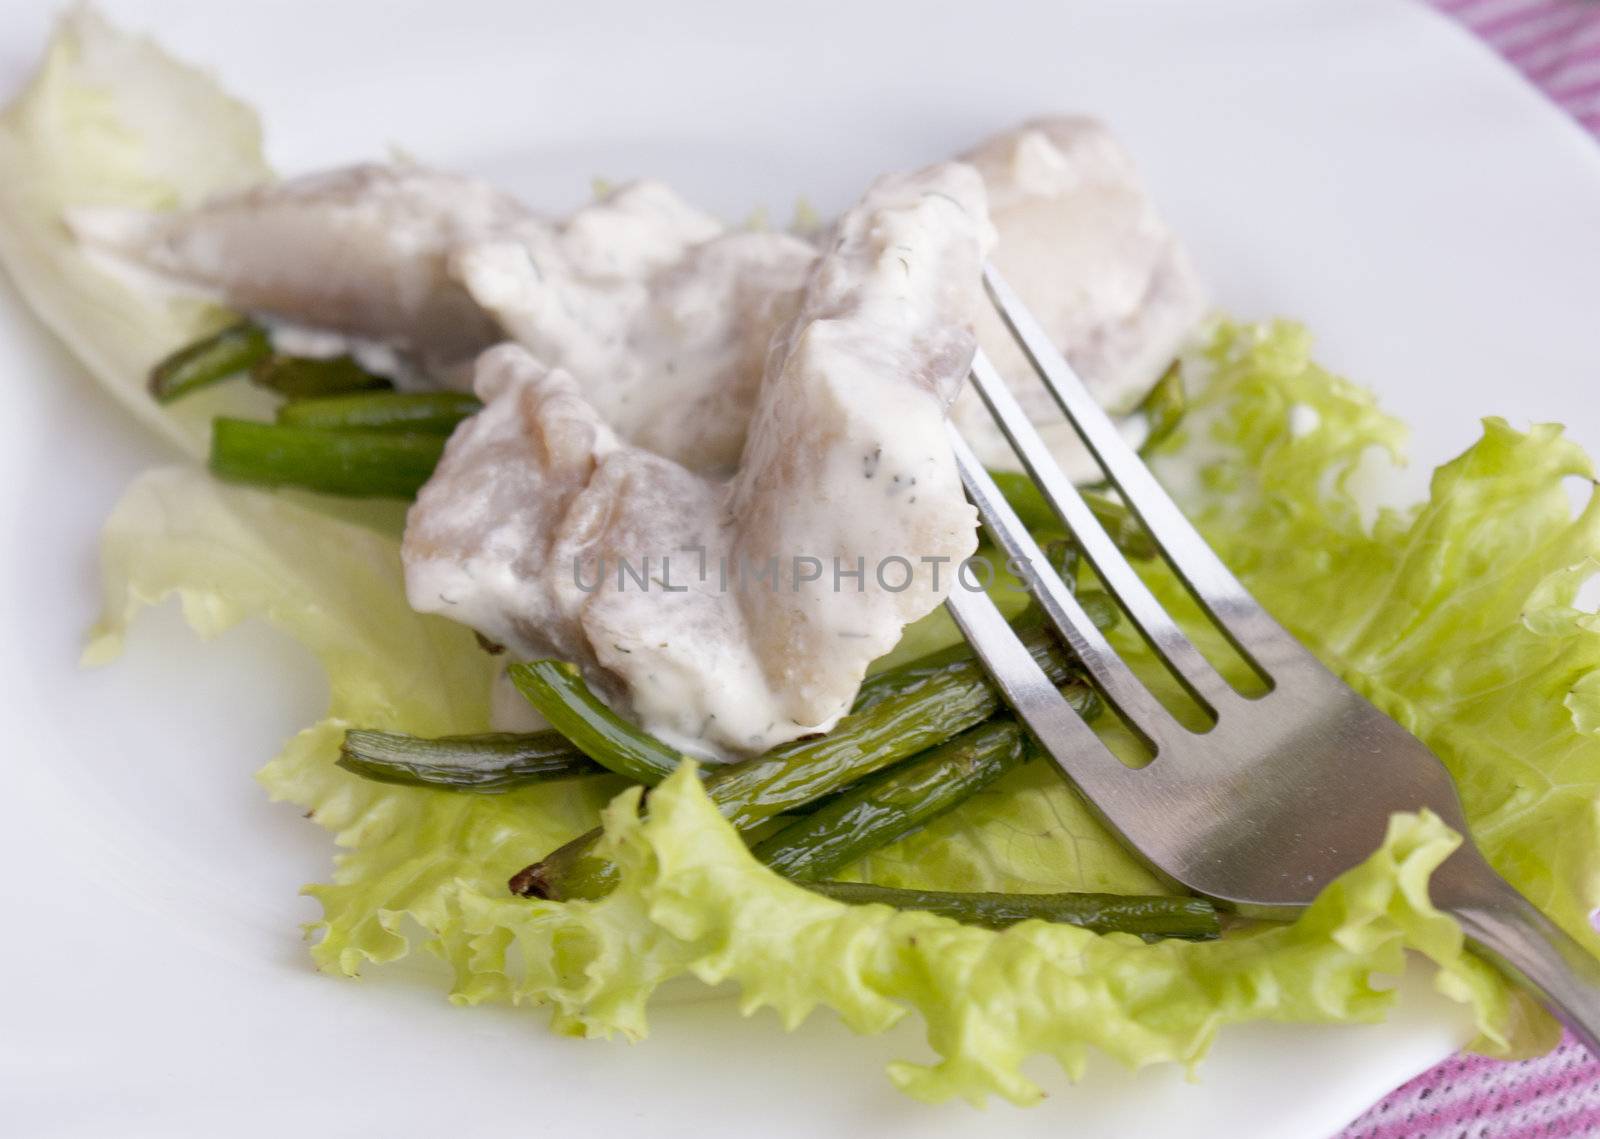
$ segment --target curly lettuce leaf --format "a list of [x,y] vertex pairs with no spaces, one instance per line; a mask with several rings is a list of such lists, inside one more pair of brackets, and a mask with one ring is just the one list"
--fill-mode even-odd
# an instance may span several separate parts
[[[1457,840],[1432,816],[1397,816],[1382,850],[1341,879],[1294,924],[1234,930],[1219,944],[1149,944],[1034,923],[1001,933],[819,898],[758,867],[685,774],[653,793],[647,819],[630,792],[606,809],[607,842],[623,869],[621,888],[600,903],[533,903],[506,895],[506,875],[587,826],[617,783],[601,779],[484,798],[366,783],[332,766],[344,723],[429,732],[482,729],[490,666],[463,630],[406,609],[394,540],[330,518],[277,494],[216,487],[197,474],[162,472],[140,481],[113,517],[106,543],[107,608],[94,655],[105,657],[136,608],[176,593],[203,633],[259,613],[307,643],[329,670],[330,718],[301,734],[260,776],[273,795],[311,809],[342,847],[333,883],[311,888],[325,910],[313,956],[343,974],[426,947],[454,967],[453,1000],[551,1004],[560,1031],[643,1037],[649,995],[674,976],[737,983],[745,1011],[772,1006],[789,1025],[825,1004],[860,1031],[878,1031],[912,1011],[926,1020],[936,1063],[894,1065],[891,1078],[920,1098],[1039,1097],[1020,1065],[1042,1052],[1076,1073],[1091,1046],[1131,1064],[1197,1062],[1220,1026],[1245,1020],[1369,1020],[1392,999],[1374,979],[1397,970],[1408,947],[1437,962],[1439,988],[1472,1005],[1486,1051],[1518,1055],[1554,1042],[1553,1023],[1462,948],[1458,926],[1427,903],[1426,878]],[[1600,627],[1574,604],[1579,587],[1600,565],[1600,504],[1571,513],[1563,480],[1591,476],[1587,459],[1553,427],[1523,433],[1490,419],[1480,442],[1435,474],[1430,499],[1410,511],[1383,511],[1369,527],[1347,486],[1370,448],[1395,450],[1402,432],[1364,393],[1317,368],[1300,328],[1225,326],[1190,365],[1209,374],[1184,439],[1167,456],[1197,472],[1187,506],[1258,596],[1333,667],[1428,742],[1456,774],[1477,839],[1500,870],[1592,949],[1600,946],[1586,919],[1600,897]],[[1158,886],[1043,765],[1029,765],[951,814],[855,868],[872,881],[957,888],[1156,890]]]
[[496,978],[500,988],[472,993],[554,1004],[557,1028],[584,1034],[641,1036],[648,993],[666,980],[688,973],[709,985],[735,982],[744,1014],[771,1007],[791,1029],[820,1006],[830,1007],[856,1032],[881,1032],[911,1011],[923,1017],[937,1063],[894,1062],[888,1074],[903,1091],[932,1102],[960,1095],[978,1104],[990,1093],[1027,1105],[1043,1095],[1020,1068],[1035,1053],[1053,1057],[1077,1079],[1093,1046],[1133,1067],[1162,1061],[1194,1065],[1222,1026],[1246,1020],[1361,1021],[1379,1018],[1393,995],[1374,985],[1374,972],[1399,973],[1408,946],[1438,961],[1449,992],[1472,1002],[1488,1021],[1505,1017],[1504,995],[1485,966],[1464,954],[1459,927],[1428,903],[1427,878],[1460,840],[1433,815],[1396,815],[1381,851],[1334,883],[1298,921],[1210,943],[1170,941],[1149,946],[1131,935],[1096,935],[1075,927],[1031,921],[997,933],[928,914],[832,902],[779,877],[755,861],[689,771],[683,769],[651,793],[649,816],[641,820],[637,788],[618,796],[606,810],[606,851],[620,864],[622,887],[600,902],[559,904],[464,896],[459,934],[475,973]]
[[159,292],[109,272],[76,247],[64,222],[69,210],[82,207],[176,208],[266,180],[271,174],[262,156],[260,128],[254,111],[224,94],[206,74],[173,60],[151,42],[116,30],[88,6],[76,6],[62,17],[39,71],[0,117],[0,262],[35,312],[133,416],[194,456],[205,454],[211,420],[216,414],[253,415],[270,406],[265,394],[240,384],[199,392],[170,408],[159,408],[147,395],[144,382],[152,364],[174,349],[213,330],[231,317],[212,305]]
[[[1456,779],[1475,839],[1503,875],[1590,949],[1600,953],[1600,938],[1590,921],[1600,895],[1600,621],[1577,605],[1579,590],[1600,571],[1600,495],[1591,494],[1575,513],[1567,486],[1573,479],[1595,486],[1594,468],[1582,448],[1549,423],[1520,432],[1498,417],[1484,420],[1481,440],[1433,474],[1427,503],[1412,511],[1381,510],[1368,531],[1346,486],[1371,446],[1393,447],[1399,431],[1369,429],[1378,418],[1370,397],[1309,364],[1310,341],[1303,328],[1278,324],[1269,328],[1223,328],[1209,354],[1219,365],[1205,402],[1224,411],[1210,433],[1218,453],[1190,506],[1223,556],[1281,621],[1357,689],[1431,746]],[[1301,438],[1287,430],[1299,407],[1312,409],[1318,424]]]

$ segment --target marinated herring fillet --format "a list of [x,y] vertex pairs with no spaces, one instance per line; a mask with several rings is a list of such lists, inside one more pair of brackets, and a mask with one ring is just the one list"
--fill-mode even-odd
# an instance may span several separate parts
[[[645,729],[687,752],[741,755],[832,726],[849,706],[869,662],[892,648],[904,626],[934,608],[951,587],[955,566],[975,550],[975,517],[962,491],[944,433],[944,414],[971,362],[979,266],[991,242],[981,182],[969,167],[951,164],[880,180],[838,224],[831,249],[815,267],[793,323],[774,344],[737,474],[723,482],[620,440],[567,372],[542,365],[523,348],[502,345],[480,359],[475,386],[485,409],[459,429],[409,515],[403,551],[411,603],[464,622],[519,656],[574,660],[603,695],[626,704]],[[883,587],[873,569],[835,589],[833,559],[845,567],[890,565],[902,590]],[[812,581],[795,558],[811,557],[827,567]],[[645,582],[623,581],[624,567],[644,571]]]
[[219,197],[185,212],[166,213],[115,209],[78,209],[67,218],[81,242],[247,312],[415,352],[438,369],[460,364],[500,339],[499,330],[449,273],[449,256],[466,241],[502,232],[533,231],[542,225],[523,205],[480,180],[417,166],[373,163],[327,171]]
[[570,371],[605,420],[627,440],[697,469],[727,473],[738,461],[772,336],[792,317],[818,253],[808,242],[784,233],[731,231],[659,182],[644,180],[621,186],[559,222],[544,219],[484,181],[407,163],[358,165],[257,187],[177,213],[78,208],[68,216],[81,243],[107,257],[274,323],[274,340],[287,355],[354,355],[376,371],[396,370],[382,355],[397,351],[435,386],[470,387],[472,360],[480,351],[509,338],[522,343],[544,364]]

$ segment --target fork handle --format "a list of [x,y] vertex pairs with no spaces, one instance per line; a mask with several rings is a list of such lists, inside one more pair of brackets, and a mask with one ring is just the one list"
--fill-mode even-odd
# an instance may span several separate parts
[[1600,960],[1548,918],[1494,870],[1475,848],[1463,846],[1435,872],[1432,892],[1436,904],[1456,917],[1474,950],[1514,980],[1532,990],[1596,1058],[1600,1056]]

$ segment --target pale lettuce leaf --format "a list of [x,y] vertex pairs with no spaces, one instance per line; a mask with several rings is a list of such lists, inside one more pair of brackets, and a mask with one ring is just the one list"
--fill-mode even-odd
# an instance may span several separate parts
[[[616,783],[606,780],[549,786],[492,797],[454,796],[367,782],[331,765],[345,728],[353,724],[430,735],[485,730],[494,662],[464,626],[412,611],[406,601],[396,539],[331,517],[280,494],[218,483],[199,471],[174,468],[147,472],[129,488],[107,524],[101,549],[106,601],[84,658],[93,665],[116,657],[126,628],[142,608],[177,597],[188,622],[204,637],[216,636],[247,616],[263,617],[314,651],[330,677],[330,703],[326,718],[298,734],[259,777],[275,797],[310,805],[344,848],[335,885],[317,888],[329,910],[326,958],[352,973],[361,959],[399,957],[408,948],[405,939],[385,932],[409,913],[430,929],[444,925],[459,868],[479,862],[478,882],[487,890],[492,867],[529,861],[588,825]],[[375,886],[385,903],[370,908]]]
[[254,111],[223,93],[208,76],[169,57],[148,40],[122,33],[87,6],[75,6],[62,17],[39,71],[0,117],[0,263],[36,314],[135,417],[194,456],[204,455],[213,415],[257,413],[271,406],[267,395],[246,385],[232,384],[196,393],[168,409],[156,406],[145,391],[146,375],[159,359],[231,318],[210,304],[168,294],[109,272],[75,245],[64,220],[69,210],[84,207],[176,208],[263,181],[271,175],[261,154],[261,131]]

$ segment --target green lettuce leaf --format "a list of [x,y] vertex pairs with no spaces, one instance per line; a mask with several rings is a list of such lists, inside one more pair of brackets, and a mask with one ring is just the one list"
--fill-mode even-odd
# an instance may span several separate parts
[[[323,515],[281,495],[216,487],[200,475],[163,471],[137,483],[112,520],[106,542],[107,615],[91,653],[105,658],[137,608],[176,593],[202,633],[258,613],[310,645],[329,671],[330,717],[301,735],[260,776],[272,794],[314,811],[342,847],[332,883],[311,888],[325,909],[313,955],[326,968],[347,973],[426,947],[454,967],[453,1000],[550,1004],[559,1030],[632,1039],[646,1034],[646,1001],[662,982],[681,975],[737,983],[745,1011],[771,1006],[791,1025],[822,1005],[860,1031],[878,1031],[912,1011],[926,1020],[936,1063],[894,1065],[890,1077],[919,1098],[1038,1098],[1020,1065],[1043,1052],[1076,1074],[1091,1046],[1131,1064],[1197,1061],[1220,1026],[1245,1020],[1369,1020],[1391,1000],[1376,978],[1397,971],[1408,947],[1437,962],[1439,988],[1473,1007],[1484,1050],[1511,1056],[1552,1044],[1554,1023],[1462,948],[1458,926],[1427,904],[1426,878],[1457,840],[1432,816],[1397,816],[1382,850],[1338,881],[1294,924],[1233,929],[1221,942],[1152,944],[1034,923],[995,933],[933,917],[839,904],[799,890],[756,864],[685,773],[653,792],[647,819],[630,791],[606,808],[607,844],[624,871],[618,892],[598,903],[536,903],[507,896],[506,875],[587,826],[618,784],[601,779],[484,798],[366,783],[332,766],[344,723],[426,732],[482,729],[491,666],[464,631],[405,608],[394,540]],[[1480,442],[1435,474],[1429,499],[1411,511],[1382,511],[1369,526],[1348,487],[1368,450],[1395,450],[1402,432],[1364,393],[1317,368],[1300,328],[1223,326],[1188,367],[1207,376],[1183,440],[1168,444],[1165,462],[1189,467],[1189,509],[1259,597],[1332,666],[1429,743],[1456,774],[1476,837],[1497,867],[1591,949],[1600,945],[1586,918],[1600,899],[1600,627],[1574,600],[1600,562],[1600,504],[1572,515],[1564,481],[1591,475],[1586,458],[1553,427],[1523,433],[1490,419]],[[1155,891],[1159,888],[1042,765],[1029,765],[934,824],[855,868],[875,882],[946,887]]]
[[559,905],[463,894],[459,929],[449,940],[478,977],[495,980],[463,994],[553,1003],[557,1028],[584,1034],[642,1036],[648,993],[666,980],[688,973],[709,985],[734,981],[744,1014],[771,1007],[791,1029],[819,1006],[828,1006],[857,1032],[881,1032],[912,1010],[923,1018],[939,1061],[930,1065],[896,1062],[888,1073],[901,1090],[933,1102],[959,1094],[978,1104],[990,1093],[1027,1105],[1043,1094],[1019,1069],[1031,1054],[1051,1055],[1076,1079],[1092,1045],[1133,1067],[1162,1061],[1195,1064],[1223,1025],[1254,1019],[1320,1021],[1376,1019],[1393,995],[1373,985],[1373,972],[1399,973],[1407,945],[1438,961],[1450,992],[1474,1003],[1487,1022],[1505,1018],[1505,998],[1486,967],[1464,955],[1459,928],[1427,902],[1427,877],[1460,841],[1434,816],[1395,816],[1382,850],[1330,887],[1299,921],[1209,943],[1145,943],[1129,935],[1096,935],[1074,927],[1033,921],[997,933],[928,914],[832,902],[778,877],[754,860],[689,771],[679,771],[652,793],[648,817],[640,820],[637,788],[618,796],[606,810],[607,849],[622,871],[622,887],[600,902]]
[[[1399,430],[1372,410],[1370,397],[1309,365],[1310,339],[1299,327],[1223,328],[1209,354],[1220,364],[1205,402],[1226,410],[1211,432],[1218,451],[1191,506],[1222,554],[1282,622],[1362,693],[1430,745],[1456,779],[1475,839],[1503,875],[1593,951],[1600,949],[1590,918],[1600,903],[1600,625],[1577,601],[1580,588],[1600,571],[1600,494],[1573,510],[1568,483],[1596,484],[1591,460],[1554,424],[1518,431],[1500,418],[1485,419],[1481,441],[1433,474],[1427,503],[1413,511],[1383,510],[1365,531],[1353,498],[1342,490],[1371,446],[1393,447]],[[1298,406],[1314,410],[1319,425],[1299,439],[1287,430]]]
[[175,61],[147,40],[119,32],[84,4],[63,15],[39,72],[0,117],[0,263],[36,313],[132,415],[193,455],[204,455],[213,415],[254,415],[271,406],[267,395],[246,385],[228,385],[197,393],[166,410],[153,403],[144,387],[149,368],[165,354],[219,327],[230,315],[211,305],[162,293],[111,274],[76,247],[63,220],[70,210],[83,207],[176,208],[268,179],[255,112],[224,94],[207,75]]

